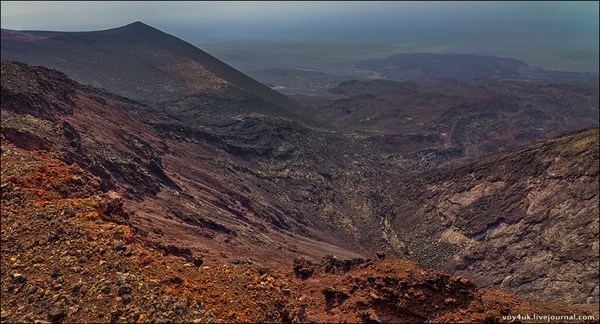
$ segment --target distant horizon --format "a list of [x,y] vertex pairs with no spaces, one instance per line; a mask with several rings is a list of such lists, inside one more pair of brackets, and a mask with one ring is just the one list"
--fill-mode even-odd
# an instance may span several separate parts
[[231,52],[237,45],[242,52],[253,43],[289,44],[346,45],[353,51],[363,51],[361,47],[377,46],[400,52],[409,51],[488,55],[515,58],[551,70],[598,72],[599,44],[598,2],[363,2],[161,2],[25,2],[1,1],[1,28],[10,30],[69,31],[91,31],[115,28],[139,21],[199,46],[218,51],[224,43]]

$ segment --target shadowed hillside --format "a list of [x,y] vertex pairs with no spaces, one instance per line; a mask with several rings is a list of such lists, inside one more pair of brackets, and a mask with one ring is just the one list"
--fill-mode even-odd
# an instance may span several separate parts
[[505,152],[459,165],[447,167],[407,178],[389,187],[390,194],[396,198],[387,220],[394,237],[401,248],[427,266],[440,267],[454,273],[467,275],[480,285],[511,290],[529,298],[544,299],[557,298],[577,303],[598,303],[598,255],[599,175],[598,170],[599,150],[598,127]]
[[[430,122],[429,134],[400,133],[392,151],[387,136],[337,130],[313,123],[290,113],[293,103],[189,45],[139,22],[114,30],[84,33],[24,32],[3,31],[2,53],[18,45],[24,57],[37,57],[48,45],[48,63],[73,61],[80,69],[64,72],[2,60],[2,155],[3,221],[3,260],[9,259],[16,269],[29,268],[16,261],[31,234],[53,230],[43,222],[31,223],[26,235],[4,230],[6,224],[15,229],[26,219],[44,214],[82,220],[102,220],[87,237],[102,233],[104,221],[111,226],[102,249],[135,238],[140,254],[164,253],[170,261],[185,264],[174,279],[165,268],[156,273],[136,268],[139,263],[112,262],[106,271],[129,272],[138,269],[141,277],[168,281],[165,287],[138,291],[143,295],[166,288],[173,298],[186,298],[181,290],[192,279],[207,285],[225,273],[233,273],[237,286],[223,288],[227,295],[208,294],[215,312],[197,312],[192,315],[168,306],[170,314],[146,314],[148,300],[140,301],[136,309],[110,311],[116,319],[136,321],[137,312],[149,321],[176,316],[181,321],[200,319],[275,321],[306,320],[416,321],[496,318],[512,309],[538,309],[519,298],[560,300],[571,304],[598,303],[598,127],[474,159],[468,159],[551,135],[539,135],[563,122],[571,123],[557,133],[598,120],[585,117],[594,111],[598,90],[560,85],[519,84],[512,95],[491,95],[479,87],[455,83],[433,99],[442,104],[425,104],[415,117]],[[411,104],[428,99],[429,92],[407,83],[379,82],[344,82],[336,91],[355,94],[361,104],[378,103],[381,95]],[[3,290],[19,301],[30,288],[28,279],[51,275],[49,268],[33,269],[24,282],[18,275],[26,271],[3,268]],[[328,258],[317,267],[314,262],[329,254],[344,258],[366,258],[379,251],[415,260],[421,265],[468,277],[464,282],[436,272],[426,276],[415,263],[398,263],[380,255],[376,261],[341,261]],[[263,312],[243,312],[231,298],[272,284],[277,294],[269,297]],[[98,250],[67,252],[78,223],[57,234],[65,255],[93,259],[104,254]],[[526,105],[548,99],[555,94],[547,114]],[[197,265],[212,267],[228,265],[210,273],[211,279],[199,279]],[[516,84],[491,81],[485,87],[501,93]],[[75,300],[63,299],[63,316],[77,313]],[[479,292],[471,282],[484,287],[507,289],[517,294]],[[70,266],[59,271],[92,266],[61,255]],[[101,85],[104,89],[78,83],[67,76],[81,72],[89,84]],[[293,266],[296,271],[285,284],[269,272],[284,274]],[[489,318],[471,313],[470,306],[490,311]],[[370,273],[405,272],[413,275],[361,276]],[[101,69],[84,56],[95,50]],[[259,280],[244,277],[245,270],[260,272]],[[376,96],[359,92],[365,87],[379,91]],[[459,95],[469,105],[452,105]],[[502,122],[519,120],[521,129]],[[462,162],[435,169],[460,157]],[[48,167],[34,162],[51,158]],[[108,254],[113,261],[125,253]],[[330,107],[334,113],[348,104]],[[322,290],[311,289],[311,279]],[[173,67],[185,61],[181,71]],[[357,288],[348,292],[351,280]]]
[[152,101],[181,98],[193,95],[203,94],[209,96],[255,96],[272,103],[284,109],[292,109],[298,107],[297,103],[250,78],[203,51],[186,42],[140,22],[136,22],[125,26],[104,31],[86,32],[47,32],[2,30],[2,44],[1,51],[3,59],[15,59],[31,64],[44,66],[62,71],[78,82],[103,88],[115,93],[137,100]]
[[295,260],[294,267],[282,271],[244,263],[230,265],[204,266],[201,260],[190,260],[170,255],[148,242],[123,207],[123,201],[115,191],[103,192],[96,177],[77,166],[64,163],[61,154],[36,150],[28,151],[2,141],[1,223],[2,254],[1,281],[2,303],[1,320],[8,323],[47,321],[54,323],[69,322],[274,322],[351,321],[450,322],[457,320],[498,320],[502,315],[529,312],[595,314],[589,311],[562,305],[534,305],[507,292],[479,290],[466,279],[420,268],[415,263],[381,255],[375,260],[354,259],[342,260],[329,256],[317,264],[301,259]]

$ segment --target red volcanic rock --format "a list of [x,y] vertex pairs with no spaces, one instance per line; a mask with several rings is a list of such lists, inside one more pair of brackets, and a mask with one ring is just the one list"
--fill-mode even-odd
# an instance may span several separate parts
[[[474,287],[507,288],[525,297],[559,298],[570,303],[597,302],[597,277],[598,151],[597,128],[425,172],[447,162],[480,155],[545,136],[546,130],[566,131],[598,120],[585,117],[597,110],[597,90],[578,86],[529,84],[489,80],[476,86],[448,80],[449,91],[443,92],[390,82],[370,83],[366,86],[394,90],[375,94],[362,93],[332,110],[350,116],[367,105],[382,114],[376,125],[387,120],[386,113],[402,111],[398,106],[385,110],[380,97],[415,99],[409,112],[428,125],[405,134],[379,134],[376,141],[368,141],[365,133],[345,132],[314,124],[287,112],[294,104],[186,43],[139,23],[107,32],[62,33],[32,42],[4,38],[2,50],[63,68],[74,78],[144,101],[137,101],[73,81],[58,71],[2,60],[2,241],[2,264],[2,305],[11,305],[8,320],[31,321],[49,318],[38,309],[52,310],[52,318],[76,321],[257,321],[418,321],[495,320],[504,311],[534,311],[539,307],[507,292],[483,292]],[[420,264],[466,276],[469,281],[393,258],[394,254],[419,260]],[[363,257],[382,250],[388,254],[369,262]],[[406,152],[384,147],[388,139]],[[27,305],[18,315],[13,309],[16,305]],[[54,267],[63,275],[50,278]],[[348,83],[353,93],[361,83]]]

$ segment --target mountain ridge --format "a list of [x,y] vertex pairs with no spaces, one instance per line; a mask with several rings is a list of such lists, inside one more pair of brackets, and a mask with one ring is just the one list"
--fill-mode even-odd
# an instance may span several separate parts
[[[114,191],[100,192],[97,181],[91,174],[77,166],[64,163],[59,154],[38,150],[24,150],[2,140],[1,161],[4,176],[1,183],[2,205],[2,266],[1,270],[2,310],[0,315],[3,322],[148,322],[172,321],[181,322],[222,322],[361,321],[419,321],[454,322],[458,319],[476,321],[496,319],[507,313],[532,312],[558,314],[568,312],[597,316],[593,310],[580,307],[531,303],[506,292],[477,289],[471,282],[461,277],[454,277],[438,271],[420,268],[413,261],[401,260],[382,254],[371,260],[358,259],[340,260],[330,255],[315,263],[300,258],[295,260],[293,269],[278,270],[253,265],[248,259],[228,265],[205,266],[202,259],[190,259],[186,250],[179,250],[180,256],[174,255],[174,247],[157,247],[147,243],[124,210],[122,198]],[[355,286],[350,291],[348,281]]]
[[[395,209],[389,222],[406,249],[425,265],[442,268],[452,273],[465,275],[484,287],[508,288],[524,297],[541,299],[556,297],[578,303],[598,303],[598,297],[598,215],[599,180],[598,165],[600,140],[598,126],[580,131],[516,148],[507,151],[408,177],[396,187],[403,198],[402,208]],[[564,283],[569,282],[572,288],[564,291],[552,284],[553,278]]]
[[[560,211],[555,226],[572,227],[561,215],[582,206],[586,211],[580,220],[591,223],[598,208],[591,199],[578,202],[579,192],[597,193],[597,189],[586,185],[595,174],[592,168],[586,180],[577,175],[573,195],[530,214],[523,213],[522,203],[529,204],[525,193],[532,188],[543,191],[551,183],[557,188],[565,185],[563,180],[545,179],[540,171],[549,167],[562,153],[542,148],[585,134],[586,145],[576,148],[588,155],[566,155],[561,159],[562,170],[585,170],[597,159],[597,128],[518,148],[424,173],[410,175],[381,170],[377,161],[369,160],[365,147],[283,119],[264,116],[238,116],[227,127],[194,129],[174,119],[169,120],[152,109],[132,101],[69,82],[64,73],[3,61],[2,81],[2,138],[23,147],[63,151],[70,162],[74,162],[98,175],[105,190],[118,190],[126,199],[128,208],[136,211],[133,218],[149,240],[161,246],[173,246],[179,249],[190,248],[194,255],[203,255],[207,262],[219,262],[219,250],[238,258],[249,254],[268,264],[277,264],[268,251],[276,248],[281,256],[305,253],[316,259],[326,250],[349,257],[367,255],[379,249],[414,258],[428,266],[439,267],[468,276],[479,271],[493,253],[480,247],[503,242],[480,239],[481,233],[496,229],[498,212],[517,210],[519,216],[508,222],[541,218],[552,206],[567,203],[573,206]],[[484,274],[492,279],[473,278],[477,283],[497,287],[504,273],[485,270]],[[574,294],[573,286],[563,292],[565,299],[580,303],[595,296],[583,292]],[[546,280],[512,287],[517,290],[529,287],[540,296],[557,295],[556,291],[541,293],[538,286]],[[544,244],[558,256],[568,257],[556,242]],[[336,142],[340,153],[319,151],[330,146],[319,142]],[[305,145],[309,141],[316,141],[307,148],[287,142],[295,137]],[[344,154],[352,154],[353,168],[346,166]],[[587,233],[582,244],[589,245],[595,238]],[[71,92],[64,94],[57,82],[63,82]],[[591,272],[579,270],[573,277],[588,276]],[[442,212],[450,223],[434,220]],[[234,246],[243,243],[253,246],[252,251]],[[473,180],[468,170],[476,170],[481,174]],[[208,242],[219,247],[218,251],[206,248]],[[329,156],[333,153],[341,160],[334,163]],[[594,262],[593,256],[587,256],[585,262]],[[511,257],[501,253],[493,258]],[[562,260],[552,269],[561,269]],[[585,290],[593,281],[586,280]],[[563,268],[556,275],[569,272]],[[258,239],[266,234],[269,240]]]
[[[103,87],[112,92],[139,100],[157,100],[172,99],[178,96],[193,95],[199,91],[208,91],[212,88],[226,87],[230,84],[236,86],[290,111],[301,109],[301,105],[232,68],[209,54],[182,40],[141,22],[136,22],[127,25],[102,31],[80,32],[44,32],[32,31],[20,32],[33,35],[40,34],[44,37],[32,42],[13,39],[7,35],[20,31],[2,30],[2,55],[4,59],[15,59],[36,65],[42,65],[60,70],[81,83]],[[107,46],[101,49],[97,46],[92,47],[105,53],[110,56],[98,55],[84,46],[77,46],[79,42],[90,44],[107,42]],[[148,43],[157,44],[150,57],[136,59],[131,53],[147,50]],[[189,78],[203,78],[202,83],[212,83],[208,89],[204,85],[182,90],[177,87],[186,87],[193,81]],[[115,80],[110,74],[106,75],[107,68],[115,74],[126,78],[126,81],[121,80],[114,84]],[[179,85],[163,78],[165,73],[181,81]],[[128,77],[122,75],[123,71],[133,70],[139,74]],[[143,79],[152,79],[160,83],[157,87],[150,85]],[[83,56],[95,64],[89,65],[79,62]],[[52,60],[52,57],[70,57],[66,60]],[[123,61],[106,61],[111,57],[118,57]],[[76,70],[85,67],[90,72],[80,73]],[[147,77],[139,73],[148,73]],[[95,75],[90,78],[90,73]]]
[[[23,149],[47,150],[93,174],[103,195],[122,198],[122,209],[138,238],[165,253],[213,266],[224,263],[250,264],[281,269],[289,267],[297,255],[315,261],[330,253],[346,258],[366,257],[382,250],[469,277],[480,286],[508,288],[527,298],[559,298],[570,303],[597,303],[598,284],[591,276],[597,273],[593,229],[597,227],[598,206],[592,198],[597,196],[598,128],[559,137],[423,172],[426,161],[405,155],[398,158],[360,134],[343,132],[310,123],[255,93],[227,81],[224,77],[187,61],[181,70],[171,68],[185,55],[174,59],[161,50],[156,57],[138,61],[171,67],[163,85],[179,80],[182,88],[157,90],[155,99],[142,101],[126,98],[132,87],[115,93],[74,82],[66,73],[2,59],[2,141]],[[139,47],[120,47],[123,43],[104,32],[83,38],[107,46],[113,39],[117,49],[99,58],[104,65],[129,50],[139,54],[157,44],[138,42]],[[109,65],[99,78],[117,88],[128,81],[137,69],[121,71]],[[493,102],[482,111],[486,117],[518,111],[510,102]],[[63,49],[50,53],[54,62],[79,57],[79,67],[94,67],[80,56],[86,51],[69,53]],[[156,33],[139,22],[117,32],[133,38]],[[330,310],[347,291],[324,289]],[[94,48],[77,34],[60,36],[89,51]],[[474,130],[459,122],[453,130],[472,142]],[[571,229],[570,240],[552,239],[560,226]],[[141,63],[140,79],[163,73]],[[538,227],[552,230],[532,242],[525,233],[542,232]],[[23,40],[8,43],[2,39],[3,56],[8,44],[25,46]],[[188,46],[168,34],[159,50],[171,41]],[[543,262],[532,262],[545,252],[553,257]],[[311,261],[298,263],[301,269],[312,269]],[[470,118],[477,126],[482,117],[474,113]],[[594,93],[575,88],[585,94],[591,103]],[[527,267],[531,263],[547,265],[543,269]],[[548,85],[547,91],[561,90],[561,86]],[[430,141],[427,137],[414,136],[416,141]],[[546,277],[530,276],[548,270]],[[369,86],[397,86],[394,82]],[[458,108],[445,117],[460,115]],[[504,262],[502,267],[494,267],[494,261]],[[400,162],[413,163],[405,169]],[[152,78],[140,84],[154,84]],[[541,244],[544,250],[530,248]],[[378,318],[369,314],[365,320]],[[375,296],[369,303],[378,304]],[[572,259],[579,252],[581,259]],[[349,82],[346,87],[360,84]]]

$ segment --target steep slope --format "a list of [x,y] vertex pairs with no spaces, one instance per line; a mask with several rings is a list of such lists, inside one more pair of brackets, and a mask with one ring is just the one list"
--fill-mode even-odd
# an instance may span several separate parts
[[104,31],[84,32],[47,32],[2,30],[1,54],[3,59],[12,59],[60,70],[78,82],[106,89],[114,93],[138,100],[158,101],[202,94],[210,96],[243,96],[258,97],[279,107],[270,113],[301,109],[297,103],[234,69],[212,56],[188,43],[140,22],[136,22],[125,26]]
[[[378,169],[377,163],[370,158],[379,154],[354,140],[289,119],[252,113],[230,116],[213,113],[213,118],[192,125],[142,104],[73,82],[58,72],[39,67],[35,68],[19,63],[2,61],[2,138],[22,148],[51,150],[64,153],[68,162],[77,164],[100,178],[103,190],[117,190],[128,202],[128,208],[135,211],[134,219],[157,244],[187,248],[210,262],[225,258],[251,258],[261,262],[276,264],[297,253],[316,258],[329,253],[350,257],[362,255],[369,234],[358,231],[357,226],[374,229],[380,226],[370,218],[364,204],[369,202],[370,182],[356,182],[357,176]],[[252,101],[246,108],[263,103]],[[354,198],[353,204],[346,203],[350,196]]]
[[[124,197],[124,207],[132,222],[147,241],[169,253],[214,264],[228,260],[284,267],[298,254],[317,259],[328,253],[350,258],[365,255],[380,249],[415,258],[423,264],[465,274],[481,285],[508,287],[525,296],[540,298],[559,298],[572,302],[597,302],[597,257],[592,256],[597,246],[597,178],[597,130],[527,147],[470,163],[401,179],[393,166],[377,160],[381,153],[355,139],[348,138],[286,118],[254,114],[221,117],[195,127],[133,101],[75,83],[56,71],[2,61],[2,139],[22,148],[60,151],[67,163],[74,163],[96,175],[103,191],[114,190]],[[531,263],[549,250],[556,258],[540,261],[549,271],[546,276],[532,278]],[[570,241],[551,239],[561,226],[581,240],[581,250]],[[548,236],[540,236],[541,241],[533,240],[529,234],[550,227]],[[538,202],[549,192],[561,192],[542,204]],[[491,261],[508,260],[500,267],[490,266]],[[579,267],[572,266],[575,255],[581,258]],[[520,249],[541,244],[543,249]],[[556,168],[567,175],[554,176]]]
[[[103,61],[108,71],[85,72],[91,61],[78,58],[80,70],[92,77],[98,72],[98,81],[129,86],[122,81],[139,72],[141,84],[182,81],[172,96],[166,89],[155,89],[157,97],[142,103],[74,82],[59,72],[14,62],[2,62],[2,139],[22,148],[62,152],[67,163],[75,163],[99,178],[102,192],[113,190],[124,197],[124,210],[130,214],[131,223],[147,241],[165,252],[215,265],[226,261],[282,267],[288,267],[297,254],[316,260],[329,253],[344,257],[364,257],[380,249],[415,258],[424,264],[445,267],[451,271],[463,270],[475,280],[485,285],[497,285],[506,278],[505,268],[525,270],[539,248],[507,256],[515,265],[496,269],[488,264],[495,257],[486,249],[466,265],[459,265],[463,246],[463,236],[475,241],[497,222],[496,211],[521,211],[524,189],[538,181],[553,189],[567,184],[548,182],[538,171],[548,167],[547,162],[532,159],[531,147],[472,163],[488,163],[477,177],[504,180],[503,186],[488,188],[465,175],[464,166],[404,178],[406,170],[419,170],[437,165],[418,155],[396,157],[354,133],[346,134],[309,123],[288,113],[279,105],[236,85],[221,87],[225,79],[215,72],[195,74],[189,85],[177,72],[160,79],[153,79],[154,69],[112,71],[111,61]],[[573,247],[565,242],[547,240],[548,250],[557,251],[556,273],[546,278],[525,278],[515,290],[521,294],[541,298],[557,296],[572,302],[594,301],[596,281],[587,279],[598,271],[597,260],[585,255],[586,267],[573,278],[564,279]],[[88,45],[76,35],[68,38],[83,48],[92,44],[102,44],[103,51],[130,43],[156,48],[156,44],[146,38],[147,27],[134,24],[131,29],[87,34]],[[452,197],[478,185],[487,188],[469,209],[458,215],[451,228],[429,212],[431,204],[444,210],[444,197]],[[564,208],[564,213],[586,210],[597,213],[598,207],[580,197],[597,196],[597,185],[588,192],[576,186],[578,193],[535,211],[541,215],[553,208]],[[450,128],[463,141],[478,143],[478,134],[461,121],[461,109],[441,117],[459,121]],[[483,102],[483,115],[498,116],[514,113],[514,107],[501,103],[488,106]],[[582,110],[598,109],[588,104],[597,98],[597,92],[575,89]],[[55,33],[36,33],[5,32],[18,41],[50,39]],[[477,125],[480,105],[464,107],[469,120]],[[539,216],[539,226],[551,226],[562,218]],[[141,55],[145,63],[148,48],[132,46],[130,56]],[[577,227],[573,232],[585,234],[585,243],[593,248],[595,237]],[[502,170],[497,161],[505,161],[504,169],[513,175],[505,179],[493,171]],[[117,61],[125,51],[121,50],[99,56]],[[510,251],[511,241],[493,242],[502,251]],[[444,146],[449,159],[461,153],[453,146]],[[71,54],[58,49],[53,59],[60,61]],[[561,94],[562,88],[549,85],[544,92]],[[517,241],[524,235],[520,228],[511,228]],[[590,164],[568,156],[574,166]],[[524,214],[517,214],[507,224],[520,221]],[[583,222],[595,225],[586,212]],[[525,102],[539,101],[540,97],[534,95]],[[168,57],[150,63],[171,62]],[[597,163],[597,150],[589,156]],[[570,113],[566,107],[556,115]],[[524,84],[521,94],[527,94],[528,88]],[[439,188],[433,194],[425,188]]]
[[[230,67],[214,68],[209,59],[189,59],[201,51],[182,41],[139,23],[113,30],[85,33],[7,32],[3,42],[3,56],[29,60],[29,56],[41,59],[37,63],[57,66],[79,79],[136,98],[147,100],[147,95],[134,94],[133,85],[173,84],[174,89],[161,86],[147,92],[153,95],[144,107],[157,114],[135,113],[136,120],[144,120],[162,142],[153,148],[161,151],[162,161],[167,162],[162,169],[182,190],[163,190],[150,201],[142,201],[136,209],[151,224],[158,221],[151,215],[166,215],[192,223],[192,228],[180,227],[160,236],[185,238],[188,244],[196,245],[199,254],[204,244],[215,244],[212,236],[198,240],[192,233],[205,214],[220,219],[219,223],[233,222],[242,227],[250,221],[254,226],[223,233],[223,248],[228,254],[243,255],[249,252],[230,251],[228,243],[234,233],[255,237],[259,234],[255,244],[266,244],[264,256],[270,257],[269,249],[286,247],[295,251],[296,240],[305,246],[304,251],[321,250],[326,244],[314,245],[303,240],[308,237],[330,242],[354,251],[338,252],[348,256],[356,256],[365,252],[361,242],[371,241],[371,234],[357,230],[366,227],[376,232],[379,225],[369,212],[371,181],[356,180],[356,176],[381,172],[381,153],[375,148],[354,137],[342,135],[306,122],[287,112],[291,106],[253,92]],[[263,227],[274,226],[275,231],[291,231],[302,236],[290,239],[280,233],[271,234],[280,237],[276,242],[286,241],[283,245],[264,238]],[[185,62],[185,68],[165,74],[148,67],[172,66]],[[190,74],[199,63],[211,75]],[[159,221],[166,228],[175,228],[163,219]],[[233,85],[221,87],[223,79]],[[157,51],[166,55],[152,55]]]
[[558,299],[578,303],[598,303],[599,179],[598,167],[599,153],[598,127],[455,166],[451,166],[407,178],[389,188],[397,203],[388,213],[389,234],[396,240],[398,248],[413,256],[425,265],[442,268],[457,274],[464,274],[482,286],[508,289],[526,297],[540,299]]
[[152,132],[150,128],[135,119],[160,118],[144,106],[122,97],[115,96],[106,92],[78,84],[59,72],[43,68],[33,68],[24,64],[6,61],[2,61],[1,69],[2,123],[2,137],[20,147],[27,149],[41,149],[65,152],[67,162],[75,162],[89,170],[102,179],[103,189],[123,188],[125,193],[132,198],[157,193],[161,185],[173,186],[172,182],[162,173],[160,155],[162,143]]
[[376,260],[324,258],[319,265],[297,258],[293,273],[290,268],[283,271],[247,264],[204,266],[200,260],[188,260],[168,255],[145,240],[143,235],[131,222],[130,215],[123,210],[123,201],[113,192],[102,192],[97,178],[77,166],[64,163],[61,154],[36,150],[30,151],[19,148],[2,140],[1,220],[1,322],[9,322],[184,322],[269,322],[342,321],[447,322],[481,320],[499,320],[504,315],[523,313],[598,315],[588,310],[565,306],[551,307],[532,304],[509,293],[479,290],[466,279],[420,268],[410,261],[403,261],[381,255]]

